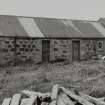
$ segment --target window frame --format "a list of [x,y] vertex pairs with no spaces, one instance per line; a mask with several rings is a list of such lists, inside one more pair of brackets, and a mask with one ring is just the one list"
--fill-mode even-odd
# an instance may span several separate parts
[[[97,46],[98,50],[103,50],[103,40],[101,40],[97,42]],[[100,49],[99,44],[100,42],[102,45],[102,47]]]

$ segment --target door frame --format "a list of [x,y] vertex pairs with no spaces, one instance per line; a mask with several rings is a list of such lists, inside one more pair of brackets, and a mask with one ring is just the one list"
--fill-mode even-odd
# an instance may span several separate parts
[[[49,62],[50,60],[50,45],[51,43],[49,39],[43,39],[42,42],[42,62]],[[49,54],[48,61],[44,61],[43,58],[44,57],[43,54],[43,48],[44,50],[43,43],[44,41],[48,41],[49,45],[49,52],[48,50]]]
[[73,57],[74,57],[73,54],[74,50],[73,52],[74,48],[73,50],[73,42],[79,42],[79,47],[78,54],[79,52],[79,57],[78,61],[80,61],[80,42],[82,42],[78,39],[73,39],[72,42],[72,62],[75,61]]

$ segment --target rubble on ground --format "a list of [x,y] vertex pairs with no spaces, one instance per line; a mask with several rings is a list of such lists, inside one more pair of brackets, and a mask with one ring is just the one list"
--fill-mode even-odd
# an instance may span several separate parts
[[45,93],[38,92],[32,91],[24,90],[20,93],[18,94],[14,94],[12,98],[5,98],[2,103],[2,105],[105,105],[105,99],[104,97],[100,98],[96,98],[85,94],[80,92],[76,91],[73,92],[65,88],[58,85],[54,85],[51,92]]

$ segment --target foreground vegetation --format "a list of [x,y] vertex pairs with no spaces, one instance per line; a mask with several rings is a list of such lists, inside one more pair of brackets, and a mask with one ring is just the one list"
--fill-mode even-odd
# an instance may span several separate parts
[[105,62],[103,61],[84,61],[86,62],[82,62],[78,63],[76,62],[72,64],[59,63],[49,64],[43,64],[39,65],[31,64],[27,64],[9,67],[1,67],[0,70],[0,103],[6,97],[10,97],[14,94],[19,92],[19,93],[24,89],[32,90],[37,91],[46,92],[51,91],[51,87],[55,84],[60,84],[63,86],[72,90],[76,89],[77,90],[85,93],[95,97],[100,97],[105,96]]

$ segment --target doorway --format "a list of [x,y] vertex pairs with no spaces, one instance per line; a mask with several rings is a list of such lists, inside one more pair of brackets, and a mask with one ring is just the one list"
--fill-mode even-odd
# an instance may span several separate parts
[[80,61],[80,42],[81,41],[76,40],[72,41],[72,61]]
[[50,40],[42,40],[42,62],[49,62],[50,52]]

